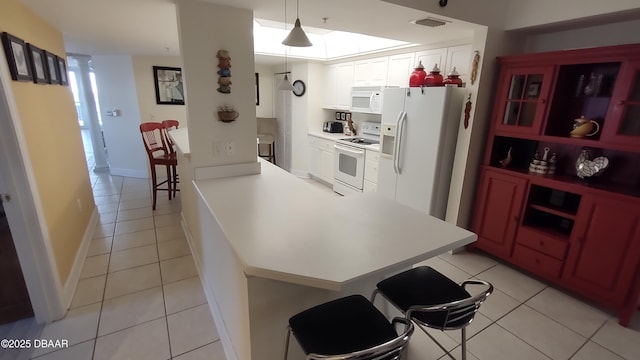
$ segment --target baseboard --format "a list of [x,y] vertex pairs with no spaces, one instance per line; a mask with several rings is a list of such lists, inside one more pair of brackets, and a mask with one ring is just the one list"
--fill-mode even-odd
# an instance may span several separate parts
[[199,276],[208,304],[211,313],[213,317],[216,328],[224,349],[226,358],[228,360],[238,360],[237,354],[232,350],[233,346],[217,303],[214,295],[211,291],[211,287],[202,270],[202,266],[199,253],[194,251],[193,238],[184,217],[184,213],[181,213],[181,224],[191,251]]
[[149,174],[147,170],[139,170],[123,168],[117,168],[111,167],[110,170],[110,174],[114,176],[132,177],[137,178],[149,178]]
[[62,292],[62,300],[66,310],[69,308],[73,299],[80,277],[85,259],[92,240],[94,231],[99,219],[99,215],[97,207],[95,206],[89,222],[86,228],[79,248],[76,254],[73,265],[66,282],[63,287]]
[[296,177],[301,178],[307,179],[311,177],[310,176],[308,172],[306,171],[296,169],[292,169],[291,172],[291,174],[295,175]]
[[246,163],[225,165],[195,168],[194,180],[202,180],[222,178],[248,175],[261,174],[261,162],[254,162],[252,163]]

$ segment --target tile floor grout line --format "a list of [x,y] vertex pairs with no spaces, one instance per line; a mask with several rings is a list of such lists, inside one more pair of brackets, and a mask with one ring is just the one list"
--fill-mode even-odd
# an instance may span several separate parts
[[[171,338],[170,333],[168,316],[167,309],[166,300],[164,287],[162,273],[162,268],[160,265],[160,253],[158,245],[157,236],[157,231],[155,234],[155,239],[156,251],[158,259],[158,263],[160,275],[161,288],[165,318],[165,324],[167,335],[167,339],[169,350],[169,358],[172,359],[173,357],[173,350],[171,344]],[[155,223],[155,216],[153,216],[154,232],[156,228]]]
[[[219,339],[203,345],[190,350],[180,354],[176,355],[176,357],[179,357],[188,354],[192,352],[200,349],[215,343],[220,342],[221,342],[221,339]],[[172,355],[171,360],[175,360],[175,357],[173,357]]]

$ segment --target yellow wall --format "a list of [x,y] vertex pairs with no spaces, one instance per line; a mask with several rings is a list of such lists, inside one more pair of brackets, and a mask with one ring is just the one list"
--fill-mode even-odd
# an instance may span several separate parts
[[[95,207],[76,112],[70,87],[58,85],[43,85],[26,82],[12,81],[12,88],[29,154],[26,160],[31,162],[38,193],[43,209],[45,219],[61,282],[64,285],[68,277],[88,223]],[[16,0],[1,0],[0,5],[0,32],[5,31],[25,41],[60,56],[65,56],[63,39],[60,31],[50,25]],[[6,61],[3,50],[0,61]]]
[[187,127],[186,110],[186,105],[160,105],[156,103],[155,90],[153,75],[153,66],[178,67],[182,67],[182,62],[180,56],[136,56],[132,58],[134,72],[135,76],[136,88],[140,113],[140,122],[156,121],[157,122],[168,119],[174,119],[180,121],[180,127]]

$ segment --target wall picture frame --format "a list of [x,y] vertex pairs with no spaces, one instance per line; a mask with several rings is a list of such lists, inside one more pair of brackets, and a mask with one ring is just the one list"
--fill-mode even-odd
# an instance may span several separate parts
[[15,81],[33,81],[33,75],[31,67],[29,66],[28,53],[26,43],[21,39],[6,32],[1,33],[2,42],[12,78]]
[[45,50],[46,69],[47,69],[49,84],[60,84],[60,80],[58,60],[56,55],[50,52]]
[[68,76],[66,63],[64,58],[58,57],[57,56],[58,72],[60,80],[60,85],[67,86],[68,84]]
[[155,88],[156,100],[156,104],[179,105],[185,105],[184,88],[182,77],[182,70],[178,67],[153,66],[153,76]]
[[39,84],[49,84],[46,59],[44,50],[39,48],[33,44],[27,43],[27,49],[30,66],[32,70],[33,82]]

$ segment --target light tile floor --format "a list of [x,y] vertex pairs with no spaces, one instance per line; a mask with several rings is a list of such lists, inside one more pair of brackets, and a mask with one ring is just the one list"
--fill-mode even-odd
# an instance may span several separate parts
[[[180,360],[210,359],[216,360],[225,358],[187,243],[180,227],[180,199],[168,201],[164,193],[159,197],[157,211],[151,211],[149,186],[146,180],[92,174],[96,204],[100,213],[100,222],[95,232],[71,308],[65,318],[44,327],[37,338],[68,339],[71,346],[64,350],[39,349],[29,355],[35,360],[63,359],[80,360],[124,359],[149,360],[173,359]],[[468,329],[468,358],[483,360],[509,359],[640,360],[640,316],[636,315],[630,328],[620,327],[612,315],[479,253],[463,253],[445,254],[425,262],[456,281],[474,277],[489,281],[497,288],[480,309],[480,313]],[[448,359],[423,333],[416,331],[411,341],[411,353],[430,354],[432,359]],[[459,332],[433,333],[456,357],[460,355]],[[329,188],[317,184],[313,185],[330,192]],[[19,358],[10,354],[9,358]]]

